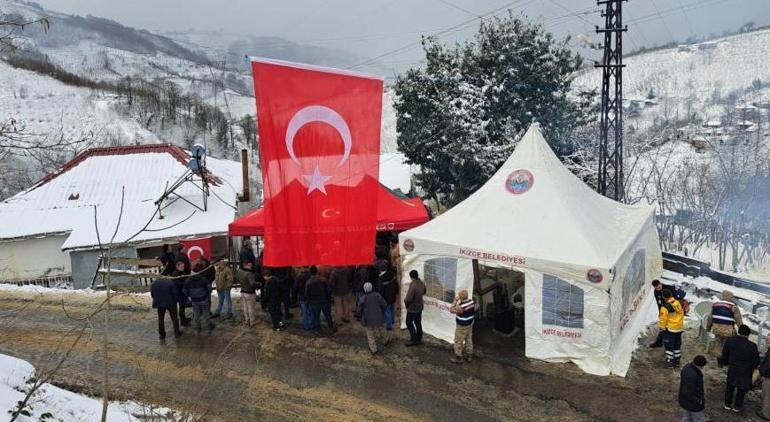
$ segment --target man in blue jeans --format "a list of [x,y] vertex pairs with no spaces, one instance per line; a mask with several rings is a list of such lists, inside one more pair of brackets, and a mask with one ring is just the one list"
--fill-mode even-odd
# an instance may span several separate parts
[[184,286],[184,292],[190,299],[192,304],[193,310],[195,328],[200,333],[202,325],[209,330],[213,329],[214,325],[210,320],[210,309],[211,285],[202,272],[205,268],[203,264],[198,262],[193,269],[193,275],[188,278]]
[[311,314],[306,299],[305,290],[307,283],[311,277],[311,275],[308,267],[302,267],[295,281],[295,286],[297,295],[297,299],[302,313],[301,321],[301,325],[304,330],[311,330],[312,321]]
[[231,291],[233,284],[233,274],[230,268],[226,265],[226,261],[223,259],[217,262],[215,266],[215,282],[218,300],[218,305],[215,312],[212,316],[214,318],[219,318],[221,314],[223,307],[226,307],[226,318],[230,320],[233,316],[231,293]]
[[335,332],[336,330],[331,314],[331,301],[329,289],[325,281],[318,275],[318,271],[315,266],[311,266],[309,271],[311,276],[305,287],[305,293],[307,304],[309,308],[311,317],[311,329],[320,332],[320,314],[322,311],[331,332]]
[[394,307],[398,293],[398,285],[396,277],[396,271],[386,262],[382,262],[380,265],[380,272],[378,278],[381,296],[385,299],[387,306],[385,312],[385,320],[386,330],[391,331],[393,327],[394,319]]

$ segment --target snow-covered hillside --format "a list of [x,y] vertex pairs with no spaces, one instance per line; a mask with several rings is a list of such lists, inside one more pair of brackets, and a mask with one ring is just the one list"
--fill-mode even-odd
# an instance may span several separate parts
[[[180,92],[216,108],[230,127],[226,143],[222,142],[223,129],[210,119],[205,132],[191,120],[191,109],[179,110],[188,122],[163,121],[156,111],[127,107],[127,97],[119,97],[114,89],[93,89],[71,86],[49,76],[14,68],[0,59],[0,122],[11,122],[30,139],[60,139],[65,143],[80,141],[76,145],[58,150],[53,156],[40,157],[37,152],[5,160],[0,181],[0,197],[5,197],[25,187],[81,150],[93,146],[163,142],[169,142],[185,147],[195,142],[207,143],[213,156],[235,158],[238,149],[254,147],[245,138],[241,117],[256,114],[249,62],[243,57],[233,58],[236,51],[250,51],[279,58],[334,65],[337,59],[339,67],[356,58],[345,53],[273,40],[271,54],[248,50],[260,41],[252,37],[221,33],[212,34],[195,31],[165,35],[136,30],[106,19],[68,15],[43,9],[33,3],[11,0],[0,3],[0,16],[30,20],[46,17],[52,22],[48,33],[35,24],[15,33],[21,50],[17,56],[46,60],[65,71],[94,82],[105,81],[114,85],[128,80],[149,82],[157,86],[177,86]],[[382,152],[396,152],[395,115],[392,108],[392,94],[386,91],[383,103]],[[219,142],[211,142],[219,135]]]
[[[762,85],[770,87],[770,29],[721,38],[704,43],[656,51],[627,57],[624,61],[626,65],[623,71],[624,97],[626,106],[632,101],[637,100],[642,102],[650,96],[655,100],[639,106],[643,108],[640,116],[626,114],[626,129],[633,127],[640,129],[646,128],[656,119],[676,120],[685,119],[688,113],[696,113],[704,121],[719,120],[724,111],[723,105],[727,100],[733,104],[750,103],[755,101],[770,100],[770,91],[766,88],[755,89],[754,80],[765,81]],[[591,68],[578,77],[575,82],[576,89],[595,89],[601,86],[601,70]]]
[[[766,164],[770,157],[770,29],[725,37],[697,44],[639,54],[626,58],[623,73],[624,95],[624,153],[626,198],[630,201],[655,201],[659,211],[658,227],[664,248],[701,259],[723,269],[765,279],[770,267],[768,256],[766,209],[770,204],[770,191],[766,186],[770,176]],[[590,68],[579,75],[575,82],[576,89],[598,89],[601,85],[601,70]]]
[[112,109],[116,97],[104,94],[85,88],[70,86],[52,78],[27,70],[17,69],[0,60],[0,119],[4,120],[13,119],[30,134],[45,137],[56,137],[61,136],[71,139],[91,138],[94,143],[109,143],[111,139],[121,139],[128,142],[140,141],[145,142],[157,142],[158,138],[135,121],[120,115]]

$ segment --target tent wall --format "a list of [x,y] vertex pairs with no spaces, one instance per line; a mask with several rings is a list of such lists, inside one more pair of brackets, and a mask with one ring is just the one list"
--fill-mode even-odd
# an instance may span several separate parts
[[[448,342],[454,342],[455,316],[449,310],[456,293],[465,288],[471,294],[473,290],[473,277],[472,260],[430,255],[419,255],[413,254],[403,257],[403,275],[414,269],[418,271],[421,277],[426,284],[427,292],[423,298],[424,304],[424,309],[422,313],[422,325],[425,332],[435,337]],[[407,292],[410,281],[409,277],[402,277],[402,292]],[[406,328],[405,321],[406,308],[402,307],[401,328]]]
[[608,375],[610,371],[610,341],[608,321],[609,294],[603,289],[531,270],[525,270],[525,353],[527,357],[553,362],[573,362],[585,372],[598,375]]
[[636,345],[636,340],[649,324],[655,321],[657,311],[652,292],[651,281],[662,275],[662,258],[658,236],[652,215],[644,225],[639,235],[625,252],[621,256],[617,264],[610,295],[611,304],[610,309],[611,323],[610,330],[612,341],[611,353],[612,359],[612,373],[624,377],[630,364],[631,355]]

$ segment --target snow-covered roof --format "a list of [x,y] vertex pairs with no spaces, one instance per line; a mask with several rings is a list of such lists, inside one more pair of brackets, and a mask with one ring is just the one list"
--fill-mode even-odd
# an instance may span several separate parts
[[[162,220],[155,213],[157,208],[155,204],[167,188],[185,173],[189,154],[180,148],[169,144],[156,144],[120,147],[93,148],[80,154],[30,188],[0,203],[0,220],[12,223],[0,225],[0,239],[20,238],[55,233],[70,232],[63,249],[89,248],[108,241],[116,231],[116,223],[120,221],[114,243],[119,243],[131,238],[132,242],[199,235],[227,233],[227,224],[234,219],[236,195],[242,188],[240,164],[234,161],[206,158],[206,164],[212,178],[206,213],[183,200],[177,200],[162,211]],[[186,200],[202,206],[203,196],[198,187],[187,182],[175,191]],[[124,204],[121,218],[121,196],[125,188]],[[99,228],[99,239],[95,227],[95,209]]]

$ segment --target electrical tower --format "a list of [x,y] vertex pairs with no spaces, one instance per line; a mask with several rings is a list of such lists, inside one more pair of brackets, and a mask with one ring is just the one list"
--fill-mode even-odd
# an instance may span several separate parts
[[601,111],[599,133],[599,158],[598,191],[603,195],[621,202],[624,198],[623,149],[623,122],[622,69],[624,65],[622,59],[622,33],[628,30],[622,24],[622,3],[628,0],[598,0],[597,4],[606,8],[601,14],[605,19],[604,28],[596,27],[596,32],[604,35],[602,63],[596,62],[594,66],[602,69]]

